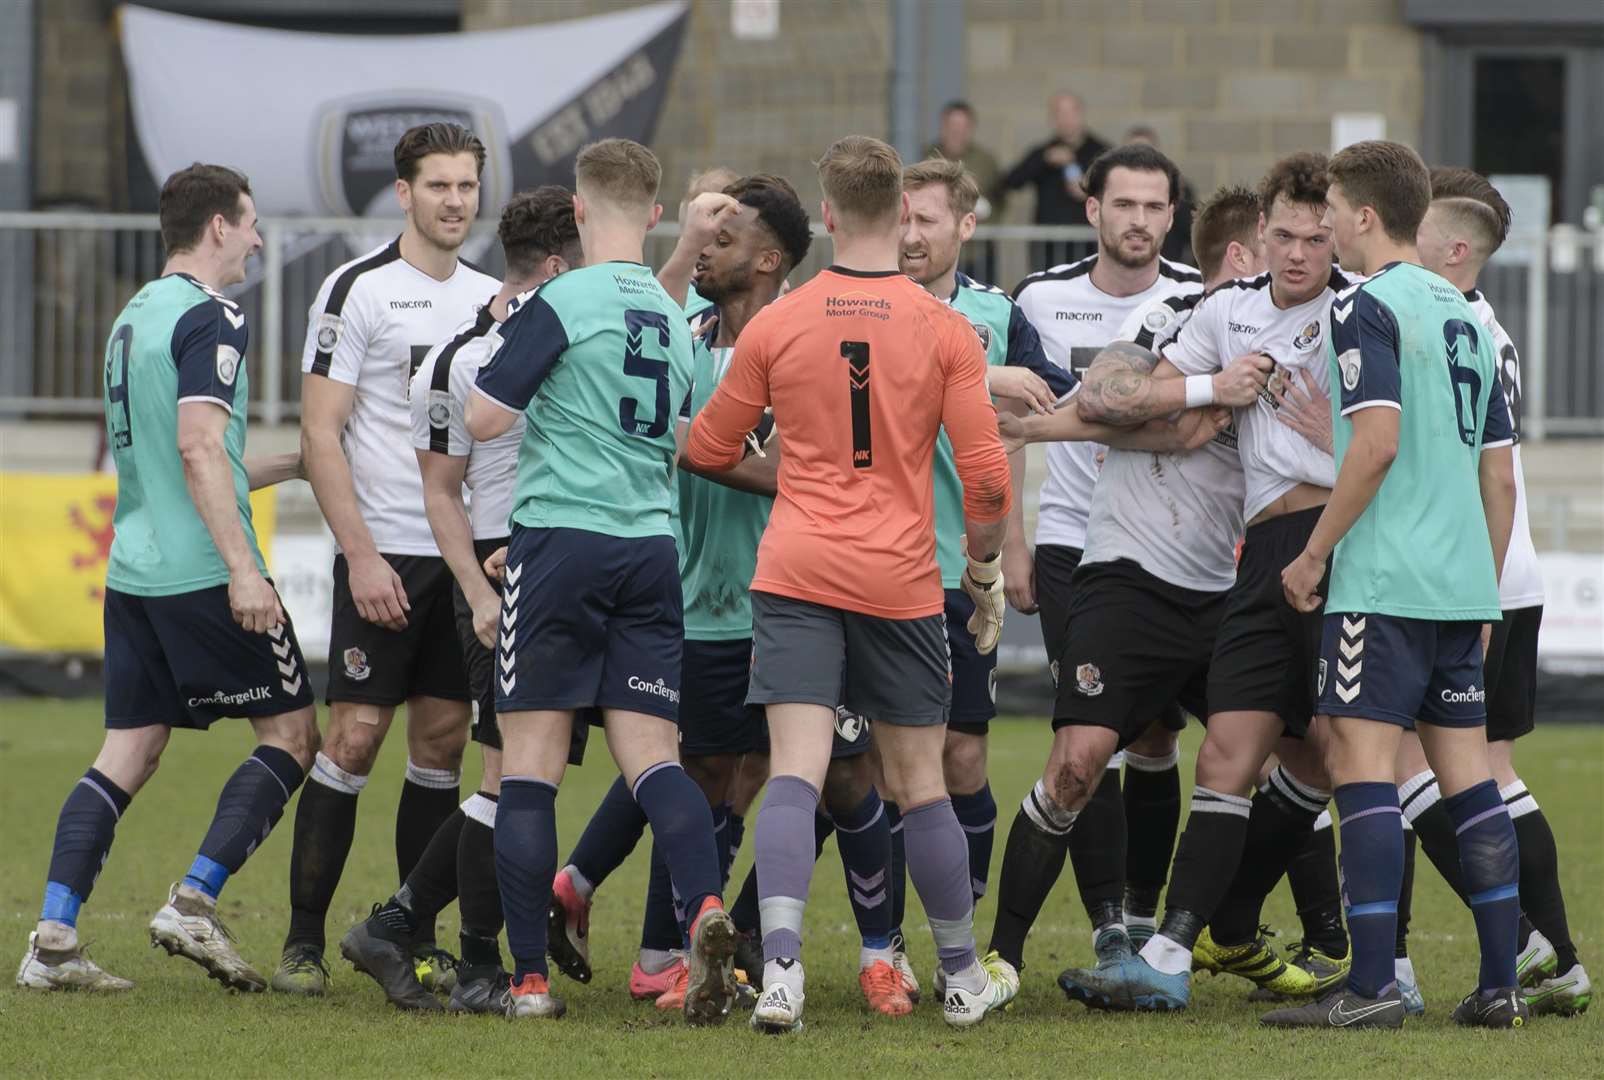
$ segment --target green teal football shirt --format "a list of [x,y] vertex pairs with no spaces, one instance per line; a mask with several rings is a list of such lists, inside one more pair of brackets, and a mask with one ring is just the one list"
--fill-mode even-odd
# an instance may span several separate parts
[[105,352],[103,399],[109,444],[117,472],[117,502],[106,586],[121,592],[145,596],[173,595],[228,583],[230,574],[191,498],[177,446],[179,403],[199,401],[212,403],[230,412],[224,442],[232,473],[240,523],[262,571],[266,572],[252,523],[247,475],[243,464],[249,384],[243,361],[248,337],[244,314],[235,304],[188,275],[170,274],[146,284],[129,302],[115,321]]
[[1500,616],[1497,581],[1479,483],[1479,455],[1485,449],[1512,444],[1513,434],[1490,337],[1460,292],[1440,277],[1412,263],[1394,263],[1333,299],[1327,349],[1333,386],[1334,452],[1340,467],[1352,436],[1351,414],[1369,407],[1388,407],[1401,411],[1398,452],[1376,496],[1334,551],[1327,612],[1375,613],[1434,621],[1497,620]]
[[[1017,365],[1028,367],[1046,381],[1054,394],[1061,397],[1073,391],[1079,380],[1067,369],[1048,361],[1037,332],[1012,299],[1002,290],[975,281],[960,273],[950,305],[970,322],[981,339],[988,366]],[[944,589],[958,589],[965,562],[959,543],[964,527],[962,488],[955,466],[950,442],[944,430],[938,437],[933,464],[934,510],[937,539],[937,557]]]
[[527,413],[511,520],[526,527],[583,529],[618,537],[672,536],[671,495],[676,454],[676,419],[690,389],[692,365],[690,335],[683,309],[668,297],[647,266],[616,260],[568,271],[514,301],[498,334],[503,341],[477,376],[476,391],[508,410]]

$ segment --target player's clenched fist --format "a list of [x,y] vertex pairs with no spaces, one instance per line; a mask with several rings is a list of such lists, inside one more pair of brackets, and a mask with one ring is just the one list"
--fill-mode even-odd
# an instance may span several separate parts
[[1238,407],[1250,405],[1267,383],[1275,362],[1264,353],[1250,353],[1234,359],[1221,371],[1213,375],[1213,404]]
[[248,574],[231,577],[228,589],[228,597],[232,616],[243,629],[255,633],[263,633],[283,623],[284,617],[279,598],[273,587],[253,568]]
[[719,192],[703,192],[688,205],[685,219],[682,223],[682,234],[687,245],[698,250],[717,237],[721,224],[728,218],[742,213],[742,205],[734,198]]
[[987,560],[977,560],[968,552],[968,542],[966,536],[961,539],[961,546],[967,565],[961,579],[962,588],[975,604],[975,610],[965,626],[974,638],[977,651],[983,655],[993,652],[999,642],[1006,604],[1000,556],[995,553]]

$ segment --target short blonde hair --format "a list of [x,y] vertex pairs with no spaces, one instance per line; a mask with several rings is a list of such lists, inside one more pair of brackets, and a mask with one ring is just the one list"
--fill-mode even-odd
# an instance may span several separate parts
[[589,144],[580,151],[575,164],[576,190],[583,198],[595,199],[631,210],[647,210],[655,203],[661,180],[661,166],[656,156],[646,147],[631,140],[620,138],[609,138]]
[[899,212],[903,190],[903,165],[895,149],[881,140],[866,136],[848,136],[834,143],[817,163],[819,179],[826,200],[837,214],[866,223],[875,222]]
[[721,192],[740,178],[739,174],[727,166],[718,165],[698,172],[691,177],[682,200],[682,204],[687,204],[703,193]]
[[960,220],[975,209],[981,194],[975,179],[961,163],[941,157],[931,157],[906,168],[903,175],[903,189],[910,191],[933,185],[941,185],[946,188],[949,202],[955,218]]

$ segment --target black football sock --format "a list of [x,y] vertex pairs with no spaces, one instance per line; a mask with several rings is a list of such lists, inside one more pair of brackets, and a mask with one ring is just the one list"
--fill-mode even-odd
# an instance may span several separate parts
[[1339,958],[1347,956],[1349,947],[1346,929],[1343,921],[1334,829],[1330,812],[1326,811],[1317,818],[1313,830],[1303,841],[1288,867],[1288,879],[1303,931],[1303,938],[1329,956]]
[[1180,821],[1181,795],[1178,748],[1165,757],[1148,757],[1126,750],[1123,783],[1123,800],[1128,833],[1124,904],[1126,917],[1149,918],[1154,916],[1169,873]]
[[466,818],[460,807],[444,819],[408,875],[403,887],[410,895],[410,907],[422,932],[419,940],[430,941],[435,938],[435,919],[458,896],[458,864],[460,839]]
[[1403,835],[1403,875],[1398,904],[1395,957],[1401,959],[1408,958],[1407,943],[1408,928],[1412,913],[1412,897],[1417,846],[1418,842],[1412,828],[1406,824]]
[[1092,796],[1081,810],[1076,827],[1070,835],[1068,849],[1080,897],[1095,930],[1110,923],[1122,923],[1127,839],[1125,812],[1117,757],[1112,758]]
[[[457,851],[457,875],[464,963],[500,963],[499,947],[496,942],[504,921],[494,859],[494,825],[498,796],[480,791],[466,801],[462,809],[466,818],[461,831]],[[490,959],[474,961],[469,954],[483,952]],[[490,941],[489,950],[477,949],[474,942]]]
[[1212,937],[1222,946],[1250,943],[1258,933],[1264,900],[1281,878],[1296,851],[1331,798],[1330,793],[1309,787],[1278,766],[1253,798],[1246,839],[1227,892],[1210,923]]
[[1008,834],[997,892],[997,909],[989,947],[1020,971],[1024,969],[1023,950],[1025,939],[1063,869],[1070,837],[1077,820],[1077,812],[1059,807],[1048,794],[1040,780],[1021,804]]
[[[1177,944],[1191,949],[1199,932],[1214,914],[1227,892],[1247,838],[1252,804],[1249,799],[1198,786],[1194,789],[1186,828],[1181,837],[1172,870],[1162,934]],[[1183,921],[1177,913],[1192,916]]]
[[420,767],[409,760],[396,813],[395,846],[399,880],[405,882],[442,824],[457,811],[460,800],[460,769],[437,769]]
[[327,912],[339,882],[354,835],[358,797],[368,778],[348,773],[320,752],[302,788],[297,805],[290,865],[290,890],[291,918],[285,946],[310,946],[321,954],[325,948],[325,927]]
[[1463,900],[1465,896],[1457,840],[1452,821],[1442,804],[1439,786],[1433,773],[1426,770],[1409,779],[1398,788],[1400,805],[1416,836],[1419,849],[1424,852],[1447,884]]
[[1520,900],[1530,922],[1549,940],[1556,952],[1557,972],[1562,975],[1570,970],[1577,962],[1576,950],[1569,931],[1565,903],[1560,883],[1556,842],[1547,818],[1519,778],[1500,790],[1511,816],[1519,847],[1520,873]]

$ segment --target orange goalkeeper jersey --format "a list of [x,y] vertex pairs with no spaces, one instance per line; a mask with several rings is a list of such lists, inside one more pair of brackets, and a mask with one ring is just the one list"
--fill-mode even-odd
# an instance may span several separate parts
[[770,406],[783,443],[775,505],[761,543],[752,589],[885,618],[908,619],[938,614],[944,609],[933,516],[932,460],[938,433],[944,426],[952,444],[968,519],[987,524],[1004,518],[1010,506],[1010,472],[985,383],[985,351],[969,322],[898,271],[869,273],[832,267],[764,308],[741,332],[730,367],[692,425],[686,454],[699,468],[728,468],[742,458],[744,438]]

